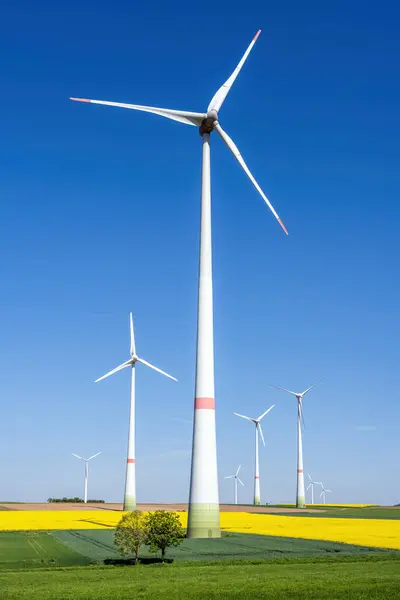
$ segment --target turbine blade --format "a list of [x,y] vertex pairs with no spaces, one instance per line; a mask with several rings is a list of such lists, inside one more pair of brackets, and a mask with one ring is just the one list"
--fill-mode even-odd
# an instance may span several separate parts
[[100,452],[97,453],[88,458],[87,461],[88,461],[96,457],[100,454],[102,453]]
[[131,359],[130,359],[104,375],[96,380],[95,381],[96,383],[104,379],[121,370],[133,364]]
[[326,492],[332,492],[332,490],[328,489],[323,490]]
[[324,490],[322,490],[320,496],[321,498],[324,494]]
[[309,473],[308,476],[308,477],[311,482],[313,482],[311,477]]
[[177,381],[178,380],[174,377],[165,372],[146,361],[143,359],[139,358],[136,360],[141,363],[158,372],[175,381]]
[[309,488],[312,487],[313,484],[311,482],[306,489],[308,491]]
[[319,381],[315,384],[314,384],[308,388],[303,392],[302,393],[301,395],[304,396],[306,394],[317,385],[320,383],[321,383],[322,380]]
[[227,476],[223,478],[225,479],[234,478],[235,477],[233,474],[232,476]]
[[237,476],[241,468],[241,466],[240,464],[237,470],[236,475]]
[[239,163],[257,190],[266,203],[286,234],[288,234],[288,232],[282,221],[272,205],[254,178],[247,166],[237,147],[233,141],[225,131],[221,127],[218,123],[215,125],[215,129],[228,147]]
[[259,430],[261,437],[264,447],[266,446],[261,426],[262,425],[258,423],[257,426]]
[[257,418],[257,421],[260,421],[264,416],[270,412],[275,405],[276,404],[274,404],[261,415]]
[[256,421],[250,417],[234,412],[233,414],[240,417],[248,420],[252,422]]
[[240,478],[237,477],[238,480],[240,484],[244,487],[244,485],[242,481],[241,482]]
[[134,333],[133,320],[132,311],[130,314],[130,352],[131,356],[135,356],[136,352],[135,340]]
[[253,39],[234,71],[224,84],[221,86],[212,99],[208,107],[208,111],[212,110],[216,110],[218,112],[231,88],[256,41],[261,31],[260,29]]
[[269,386],[279,390],[284,391],[295,396],[297,396],[299,395],[294,392],[284,388],[270,384],[269,385]]
[[85,460],[84,458],[76,454],[72,453],[72,455],[78,458],[78,459]]
[[191,112],[174,110],[162,108],[114,102],[97,100],[92,99],[74,98],[71,97],[70,100],[81,102],[112,106],[147,112],[152,113],[177,121],[190,125],[199,126],[206,115],[202,113]]

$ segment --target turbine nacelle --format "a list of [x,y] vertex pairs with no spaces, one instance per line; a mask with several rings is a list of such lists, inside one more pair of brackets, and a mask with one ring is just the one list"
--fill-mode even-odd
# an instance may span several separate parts
[[199,130],[199,132],[201,136],[205,133],[211,133],[218,123],[218,112],[215,110],[209,110],[206,115],[201,124]]

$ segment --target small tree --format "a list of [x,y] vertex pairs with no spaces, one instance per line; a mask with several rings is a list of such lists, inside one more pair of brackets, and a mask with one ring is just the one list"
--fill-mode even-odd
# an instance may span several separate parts
[[126,514],[122,517],[117,526],[114,538],[114,542],[120,552],[124,556],[129,556],[133,554],[135,557],[135,564],[138,563],[139,550],[145,541],[146,531],[144,520],[144,514],[136,510]]
[[159,510],[146,514],[145,521],[146,535],[145,544],[149,546],[150,551],[155,553],[160,550],[162,561],[164,561],[166,548],[173,546],[178,546],[183,540],[185,536],[184,530],[182,529],[179,517],[176,513],[163,510]]

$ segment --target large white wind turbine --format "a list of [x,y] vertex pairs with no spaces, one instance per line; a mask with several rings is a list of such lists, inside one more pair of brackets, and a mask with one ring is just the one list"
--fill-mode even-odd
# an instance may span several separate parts
[[239,472],[241,468],[240,464],[235,475],[233,475],[225,477],[225,479],[228,479],[233,478],[234,480],[234,503],[238,505],[238,481],[243,487],[244,485],[243,483],[238,476]]
[[175,378],[158,368],[141,358],[137,355],[136,350],[133,323],[132,313],[130,313],[130,359],[120,365],[95,381],[96,383],[127,367],[131,367],[130,413],[128,437],[128,442],[124,502],[124,511],[132,511],[136,509],[136,476],[135,429],[135,366],[137,362],[147,366],[173,380],[177,381]]
[[206,112],[200,113],[114,102],[76,98],[71,98],[76,101],[119,107],[152,113],[189,125],[198,127],[202,138],[202,174],[201,197],[200,250],[198,292],[197,346],[196,359],[196,373],[191,475],[190,484],[187,537],[196,538],[220,537],[220,525],[215,422],[213,320],[211,213],[210,158],[210,135],[215,129],[241,166],[286,233],[287,231],[277,213],[249,170],[235,143],[219,124],[219,111],[259,35],[258,31],[232,74],[212,98]]
[[260,487],[259,464],[259,452],[258,435],[260,434],[263,444],[265,447],[265,442],[260,422],[264,416],[270,412],[275,405],[273,405],[263,413],[256,419],[236,413],[234,413],[235,415],[248,420],[255,424],[255,465],[254,488],[254,505],[260,505]]
[[302,405],[303,398],[316,384],[314,384],[301,393],[297,393],[278,386],[270,386],[296,396],[298,405],[298,428],[297,426],[298,434],[297,463],[297,481],[296,504],[296,508],[305,508],[306,504],[305,499],[304,476],[303,467],[302,433],[302,423],[304,424],[303,410]]
[[87,499],[88,481],[88,462],[102,453],[100,452],[99,452],[86,459],[76,454],[72,453],[72,455],[84,461],[85,465],[84,490],[84,503],[87,503]]
[[321,497],[323,498],[323,504],[326,504],[326,492],[332,493],[332,490],[325,488],[322,482],[318,482],[322,489],[320,496]]

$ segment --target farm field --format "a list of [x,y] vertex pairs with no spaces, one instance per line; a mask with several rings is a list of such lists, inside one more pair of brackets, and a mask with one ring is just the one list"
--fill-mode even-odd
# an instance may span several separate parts
[[[400,519],[370,518],[341,518],[332,513],[329,518],[316,518],[315,514],[306,516],[241,512],[221,512],[221,526],[224,532],[235,533],[242,533],[313,540],[322,540],[378,548],[400,550]],[[71,530],[114,529],[121,516],[121,511],[100,510],[22,511],[0,511],[0,531],[38,531]],[[186,527],[187,512],[179,512],[182,524]],[[397,509],[387,509],[394,514],[398,514]]]
[[56,598],[62,600],[129,600],[136,598],[143,600],[158,598],[165,600],[209,600],[225,598],[240,600],[252,598],[274,600],[282,600],[291,597],[300,600],[314,598],[329,600],[390,600],[399,598],[400,572],[398,561],[381,559],[366,561],[304,562],[300,559],[293,559],[285,564],[264,561],[256,563],[242,562],[187,565],[183,564],[142,566],[134,567],[93,567],[0,573],[0,587],[2,591],[2,600],[52,600]]

